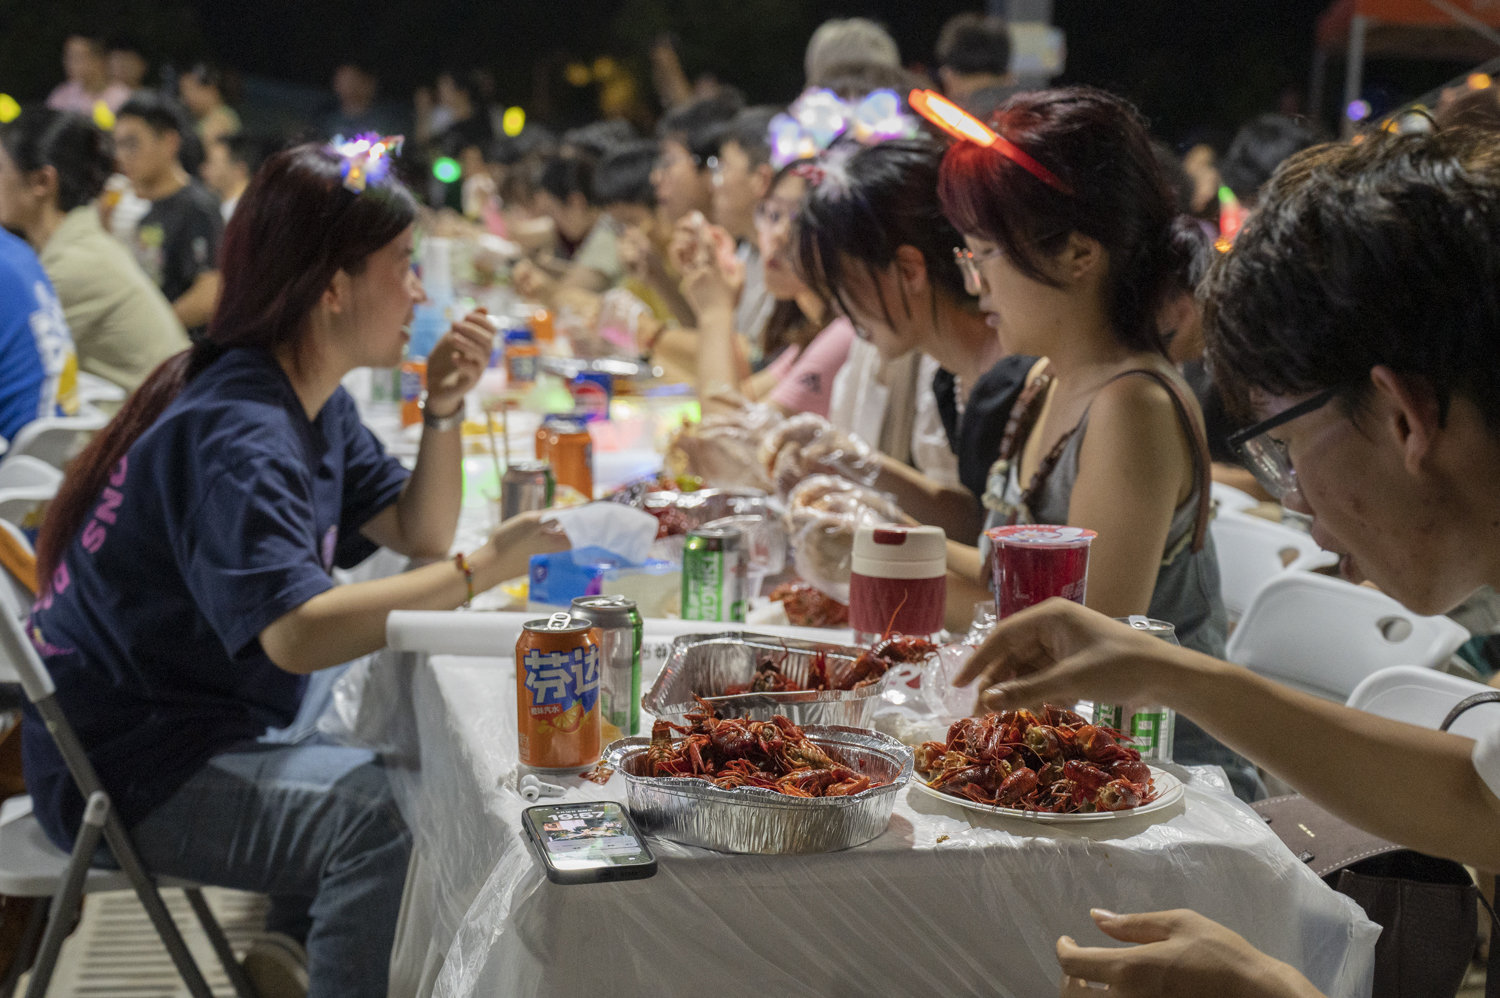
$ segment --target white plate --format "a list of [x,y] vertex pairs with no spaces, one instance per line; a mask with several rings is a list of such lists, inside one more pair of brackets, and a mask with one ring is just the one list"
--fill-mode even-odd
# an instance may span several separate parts
[[1068,823],[1100,821],[1144,815],[1171,806],[1184,795],[1184,784],[1175,776],[1154,766],[1149,766],[1159,796],[1149,803],[1134,808],[1116,811],[1061,813],[1047,813],[979,803],[968,798],[948,794],[927,786],[918,773],[914,774],[910,784],[913,789],[935,798],[970,810],[1015,818],[1057,823]]

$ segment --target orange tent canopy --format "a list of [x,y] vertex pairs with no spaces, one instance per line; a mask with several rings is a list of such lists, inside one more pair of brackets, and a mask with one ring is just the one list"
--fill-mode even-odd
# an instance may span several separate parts
[[[1319,18],[1316,31],[1318,48],[1341,51],[1348,43],[1352,19],[1357,14],[1367,18],[1365,50],[1367,56],[1379,55],[1478,62],[1492,57],[1498,52],[1495,45],[1449,15],[1442,7],[1427,0],[1336,0]],[[1500,28],[1500,0],[1445,0],[1446,4],[1492,27]]]

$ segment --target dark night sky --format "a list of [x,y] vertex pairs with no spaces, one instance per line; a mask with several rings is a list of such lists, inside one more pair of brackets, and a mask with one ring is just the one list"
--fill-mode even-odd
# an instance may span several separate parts
[[[358,52],[381,68],[385,97],[398,100],[442,66],[488,65],[497,77],[502,101],[528,104],[534,96],[535,66],[547,66],[564,99],[559,114],[575,118],[588,111],[588,94],[567,93],[554,70],[568,59],[610,54],[643,71],[645,44],[661,30],[674,32],[690,74],[708,70],[745,90],[753,101],[788,101],[801,83],[803,46],[813,27],[827,16],[869,15],[889,25],[908,62],[927,63],[941,24],[955,12],[980,8],[978,0],[532,0],[424,0],[402,3],[331,0],[0,0],[0,90],[36,100],[61,76],[57,56],[62,36],[84,24],[104,33],[132,33],[152,57],[186,62],[207,56],[251,74],[322,86],[339,57]],[[1068,64],[1061,82],[1089,82],[1134,98],[1164,137],[1179,140],[1205,132],[1224,136],[1253,113],[1276,108],[1283,90],[1306,91],[1315,18],[1330,0],[1056,0],[1054,20],[1068,33]],[[1392,98],[1413,95],[1445,79],[1463,67],[1378,62],[1370,70],[1371,83]],[[1329,82],[1334,91],[1341,89],[1341,66],[1335,66]]]

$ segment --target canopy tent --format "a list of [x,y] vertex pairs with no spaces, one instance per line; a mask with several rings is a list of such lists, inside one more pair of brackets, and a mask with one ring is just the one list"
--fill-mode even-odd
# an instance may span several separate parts
[[[1364,59],[1375,56],[1479,63],[1500,53],[1500,0],[1336,0],[1318,19],[1312,84],[1310,88],[1311,107],[1320,107],[1328,55],[1343,51],[1346,60],[1345,109],[1360,96]],[[1353,124],[1344,116],[1345,127]]]

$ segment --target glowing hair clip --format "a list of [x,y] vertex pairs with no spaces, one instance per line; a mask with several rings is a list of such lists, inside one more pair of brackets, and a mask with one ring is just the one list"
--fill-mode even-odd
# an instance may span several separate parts
[[1221,252],[1228,252],[1248,218],[1249,212],[1227,185],[1221,185],[1218,191],[1220,236],[1215,242],[1215,247]]
[[911,107],[929,121],[957,139],[972,142],[985,148],[993,148],[1043,182],[1064,194],[1073,195],[1071,187],[1022,149],[958,106],[932,90],[913,89],[907,99]]
[[777,170],[800,159],[814,158],[827,150],[842,136],[849,136],[865,146],[893,139],[914,137],[917,133],[917,121],[902,111],[899,97],[894,90],[882,89],[872,92],[856,103],[846,102],[827,88],[808,89],[784,112],[772,119],[768,129],[771,163]]
[[388,175],[392,157],[399,151],[404,140],[403,136],[391,136],[381,137],[375,133],[367,133],[347,141],[341,136],[336,136],[328,148],[340,158],[343,183],[346,188],[356,193],[363,192],[370,183],[378,183]]

